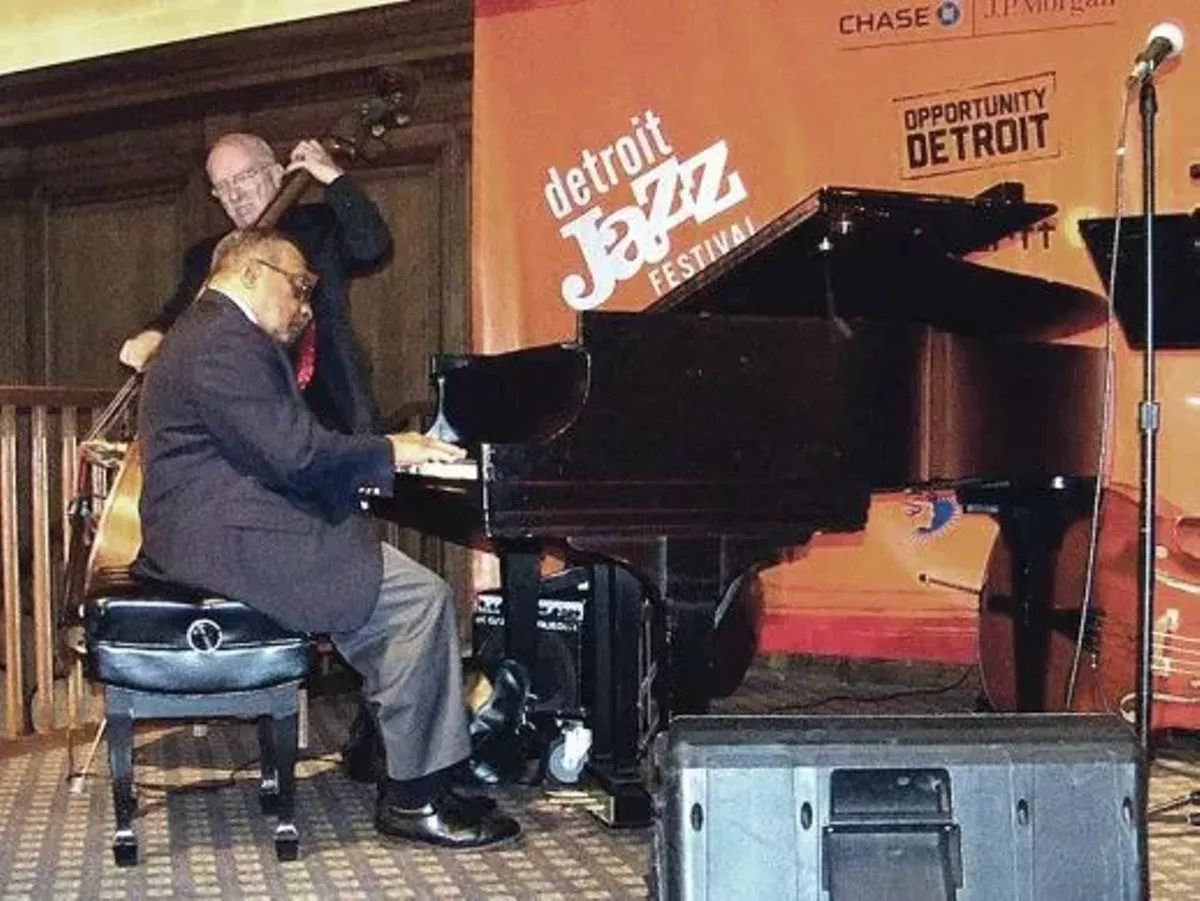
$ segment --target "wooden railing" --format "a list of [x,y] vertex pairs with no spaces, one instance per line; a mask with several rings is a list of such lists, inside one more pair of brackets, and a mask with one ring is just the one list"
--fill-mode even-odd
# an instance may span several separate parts
[[[62,709],[71,726],[80,720],[78,667],[75,674],[55,672],[58,613],[64,603],[62,573],[70,532],[69,509],[77,494],[80,443],[94,418],[114,396],[112,391],[53,387],[0,385],[0,571],[3,601],[4,737],[12,739],[30,731],[45,732],[60,724]],[[65,707],[56,703],[56,682],[65,685],[69,696]],[[89,484],[88,492],[103,490]]]
[[[61,612],[73,599],[67,598],[65,571],[71,539],[73,505],[87,509],[86,525],[95,525],[108,493],[110,476],[114,475],[133,428],[127,403],[113,403],[111,407],[125,411],[96,440],[88,440],[91,429],[119,392],[96,389],[10,385],[0,385],[0,596],[3,602],[0,663],[4,674],[3,737],[7,739],[100,721],[102,714],[83,678],[82,655],[61,649],[78,645],[63,627]],[[437,570],[446,568],[446,548],[439,541],[381,521],[381,536]],[[432,411],[428,400],[402,405],[385,420],[388,431],[419,428]],[[86,570],[87,559],[70,561]],[[124,398],[130,383],[119,394]]]

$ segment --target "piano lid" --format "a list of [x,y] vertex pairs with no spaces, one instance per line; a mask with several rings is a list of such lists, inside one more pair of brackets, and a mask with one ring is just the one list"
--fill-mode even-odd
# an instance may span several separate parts
[[469,446],[485,441],[500,443],[521,443],[548,439],[569,425],[586,401],[589,384],[589,360],[585,350],[569,345],[545,345],[494,355],[445,355],[434,358],[432,377],[437,387],[439,436]]
[[1025,202],[1021,183],[1003,183],[971,198],[844,187],[825,187],[817,190],[648,308],[647,312],[783,315],[920,323],[956,333],[983,338],[1055,338],[1102,323],[1105,303],[1098,295],[1079,287],[989,267],[961,259],[963,255],[983,249],[1052,215],[1058,209],[1051,204]]

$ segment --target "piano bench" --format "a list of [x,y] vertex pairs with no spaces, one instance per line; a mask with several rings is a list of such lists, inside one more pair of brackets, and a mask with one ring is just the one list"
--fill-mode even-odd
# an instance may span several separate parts
[[136,865],[138,852],[133,823],[136,814],[132,754],[134,720],[141,719],[250,718],[257,719],[261,766],[260,801],[263,813],[276,815],[275,848],[279,860],[294,860],[298,855],[298,833],[294,820],[295,767],[298,741],[298,693],[310,667],[310,636],[289,631],[245,604],[158,582],[148,582],[127,577],[93,589],[81,607],[88,675],[104,686],[105,714],[116,824],[112,849],[118,866]]

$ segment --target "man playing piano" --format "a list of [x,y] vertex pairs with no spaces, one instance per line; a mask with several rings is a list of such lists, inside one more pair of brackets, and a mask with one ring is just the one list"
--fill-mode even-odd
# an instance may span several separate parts
[[[228,133],[215,141],[205,162],[212,193],[235,228],[245,228],[257,222],[276,197],[287,173],[302,168],[326,189],[324,204],[302,204],[283,213],[277,227],[298,245],[321,278],[311,297],[315,330],[311,373],[301,393],[322,426],[344,433],[370,433],[378,416],[349,316],[347,286],[350,276],[383,260],[392,246],[389,230],[376,206],[317,141],[308,139],[297,144],[285,169],[265,140],[254,134]],[[157,316],[121,346],[119,361],[142,372],[172,325],[191,304],[205,279],[221,235],[213,235],[192,246],[185,254],[182,273],[174,293]],[[361,704],[343,751],[343,770],[355,781],[370,781],[378,776],[379,738],[365,704]]]
[[375,823],[381,834],[450,847],[481,847],[512,840],[520,834],[518,822],[497,812],[489,799],[460,797],[450,791],[448,772],[470,754],[453,602],[448,586],[434,574],[376,538],[372,521],[361,513],[361,494],[390,492],[396,466],[462,459],[461,448],[412,432],[387,435],[345,435],[323,427],[301,399],[286,350],[313,316],[308,298],[316,279],[298,248],[279,233],[248,229],[223,242],[205,290],[173,327],[147,371],[139,409],[139,433],[144,444],[144,488],[139,502],[144,544],[137,564],[146,574],[242,600],[292,629],[328,633],[340,653],[363,677],[365,697],[377,714],[386,754],[386,774],[380,781]]

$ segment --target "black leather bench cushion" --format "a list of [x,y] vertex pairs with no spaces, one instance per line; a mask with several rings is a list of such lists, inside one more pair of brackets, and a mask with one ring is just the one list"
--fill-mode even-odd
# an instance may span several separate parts
[[90,673],[99,682],[143,691],[194,694],[253,690],[305,678],[309,668],[309,636],[286,630],[265,615],[239,602],[213,597],[161,583],[132,583],[109,587],[85,601],[82,609]]

